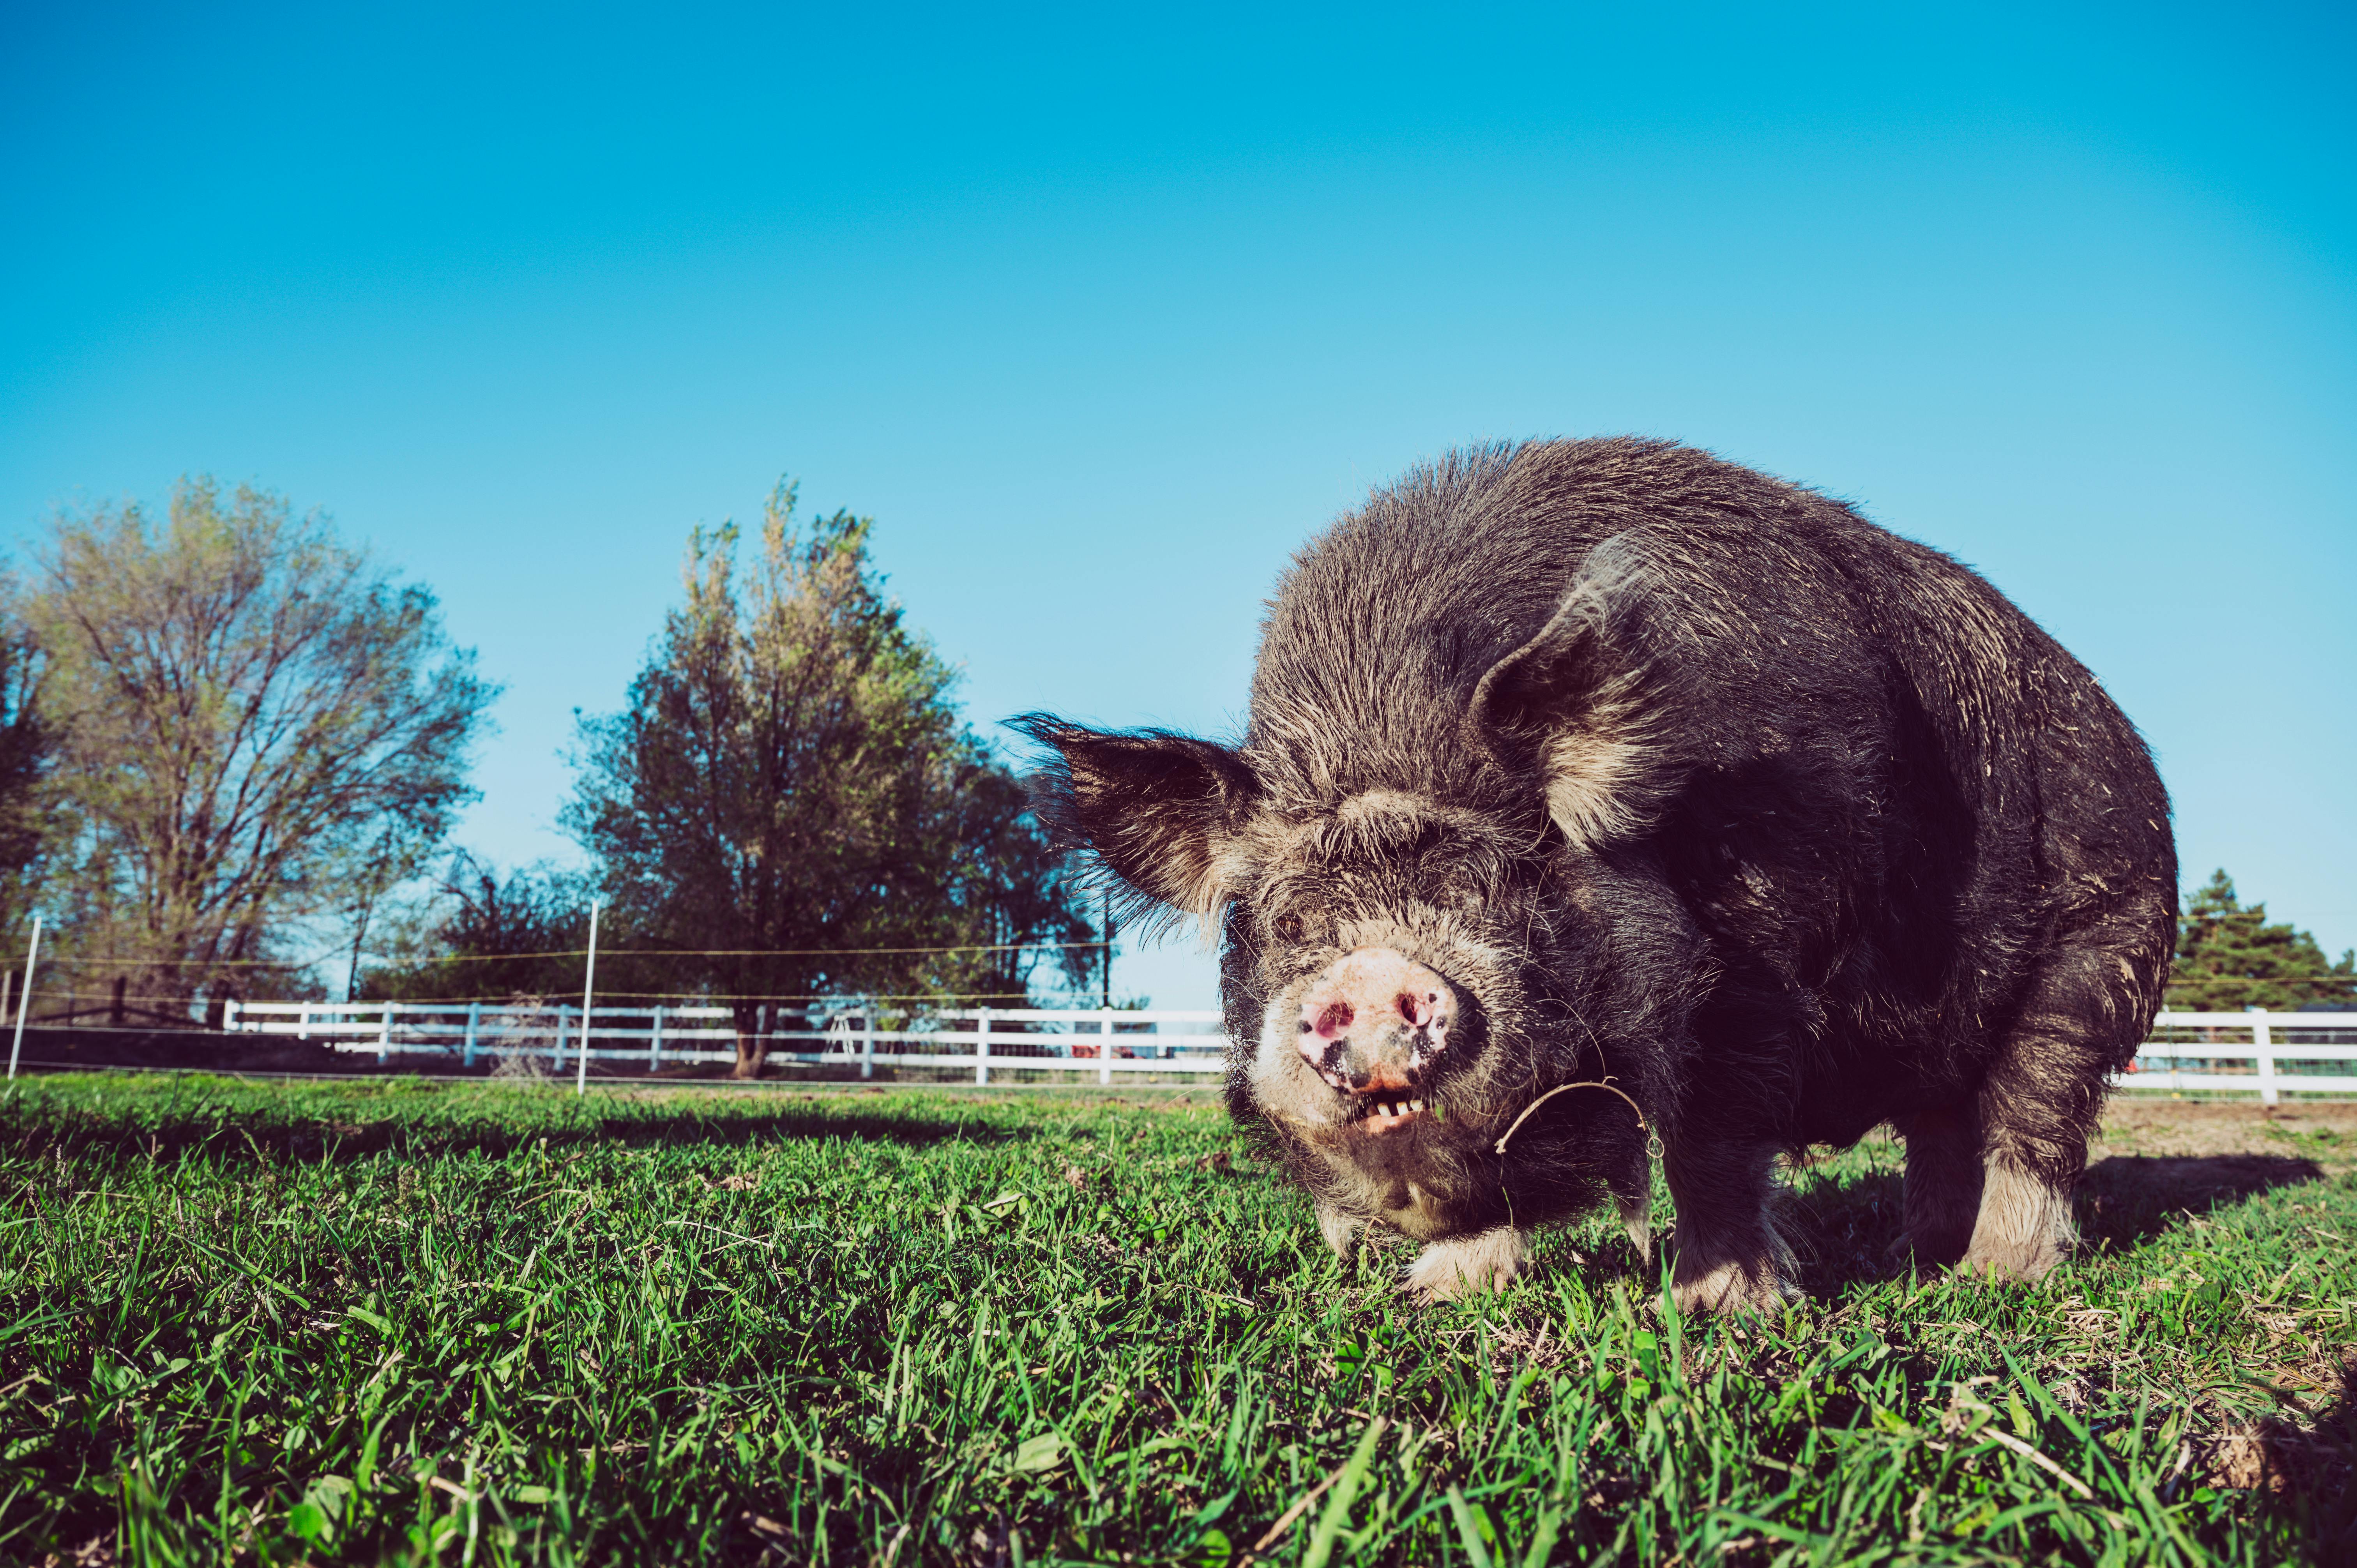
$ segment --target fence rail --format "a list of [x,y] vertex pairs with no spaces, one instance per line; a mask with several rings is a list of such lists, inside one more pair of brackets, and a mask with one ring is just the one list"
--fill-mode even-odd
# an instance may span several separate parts
[[[769,1030],[770,1062],[854,1068],[866,1079],[877,1069],[970,1069],[977,1084],[988,1084],[994,1070],[1057,1073],[1105,1084],[1135,1073],[1219,1075],[1227,1042],[1214,1011],[973,1008],[895,1015],[897,1027],[856,1009],[804,1016],[805,1026]],[[2164,1014],[2115,1086],[2135,1090],[2255,1091],[2263,1103],[2277,1103],[2282,1091],[2357,1093],[2357,1074],[2332,1071],[2333,1064],[2357,1061],[2357,1015],[2253,1012]],[[580,1008],[385,1003],[230,1003],[223,1025],[232,1031],[316,1039],[340,1051],[375,1055],[380,1063],[406,1053],[457,1054],[468,1068],[486,1055],[546,1057],[553,1069],[578,1065],[585,1036]],[[616,1005],[591,1009],[586,1040],[591,1064],[734,1062],[736,1037],[728,1008],[715,1006]]]
[[[1217,1012],[1172,1010],[974,1008],[920,1012],[889,1027],[876,1014],[849,1010],[803,1018],[806,1026],[767,1029],[769,1062],[856,1068],[868,1079],[877,1067],[972,1070],[975,1084],[988,1084],[994,1069],[1071,1074],[1109,1085],[1118,1074],[1221,1074],[1226,1041]],[[381,1063],[402,1052],[457,1053],[467,1068],[487,1055],[547,1058],[553,1071],[579,1062],[585,1041],[581,1008],[384,1003],[231,1003],[225,1029],[317,1040],[339,1051],[374,1055]],[[651,1072],[670,1062],[735,1062],[737,1036],[726,1007],[618,1005],[591,1008],[585,1039],[590,1063],[643,1061]]]
[[[2163,1012],[2157,1017],[2152,1036],[2140,1047],[2128,1071],[2114,1078],[2116,1086],[2137,1090],[2255,1091],[2263,1104],[2278,1104],[2281,1092],[2357,1093],[2357,1076],[2331,1070],[2330,1064],[2357,1061],[2357,1015],[2324,1013],[2281,1013],[2255,1009],[2244,1012]],[[2250,1062],[2250,1067],[2235,1070],[2217,1070],[2226,1062]],[[2244,1035],[2247,1039],[2223,1040],[2222,1034]]]

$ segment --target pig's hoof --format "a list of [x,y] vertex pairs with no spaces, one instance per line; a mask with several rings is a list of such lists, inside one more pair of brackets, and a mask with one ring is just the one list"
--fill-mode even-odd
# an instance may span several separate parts
[[1956,1266],[1957,1273],[1970,1278],[2006,1283],[2032,1283],[2041,1279],[2064,1257],[2064,1249],[2059,1239],[2042,1236],[2023,1240],[1977,1238]]
[[1991,1160],[1986,1170],[1982,1202],[1969,1243],[1955,1268],[1967,1276],[2004,1283],[2033,1283],[2043,1277],[2066,1254],[2073,1236],[2068,1196],[2003,1161]]
[[1426,1302],[1458,1299],[1488,1291],[1501,1290],[1527,1272],[1528,1247],[1521,1232],[1508,1226],[1466,1238],[1434,1242],[1426,1245],[1405,1273],[1400,1288]]
[[1775,1312],[1802,1293],[1780,1278],[1772,1268],[1764,1262],[1750,1265],[1728,1261],[1674,1282],[1672,1296],[1683,1316],[1707,1312]]

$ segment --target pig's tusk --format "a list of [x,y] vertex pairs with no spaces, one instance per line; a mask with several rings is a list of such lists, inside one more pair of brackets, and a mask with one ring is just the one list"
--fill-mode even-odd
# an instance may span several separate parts
[[1662,1155],[1661,1144],[1641,1108],[1633,1099],[1608,1080],[1584,1080],[1560,1086],[1541,1095],[1523,1110],[1495,1144],[1494,1150],[1500,1156],[1505,1153],[1508,1142],[1521,1125],[1548,1100],[1558,1094],[1576,1089],[1592,1087],[1605,1090],[1617,1095],[1631,1106],[1641,1128],[1648,1133],[1648,1155],[1658,1159]]

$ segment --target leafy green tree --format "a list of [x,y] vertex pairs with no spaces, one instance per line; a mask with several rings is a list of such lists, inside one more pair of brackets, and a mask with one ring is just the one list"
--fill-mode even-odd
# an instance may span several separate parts
[[[386,921],[375,949],[381,961],[364,971],[358,993],[374,1000],[558,998],[579,992],[593,888],[587,876],[539,865],[501,875],[496,868],[461,849],[453,853],[437,885],[429,895]],[[609,947],[629,938],[608,921],[601,937]],[[609,961],[604,974],[608,983],[627,980]]]
[[181,483],[161,521],[134,505],[55,520],[25,606],[44,663],[38,709],[56,743],[55,791],[73,822],[74,842],[57,849],[48,903],[63,916],[63,958],[107,961],[168,1013],[198,993],[243,989],[244,964],[286,957],[312,921],[348,911],[422,865],[466,800],[468,751],[495,690],[475,674],[472,651],[451,647],[427,589],[396,581],[338,539],[321,513],[295,516],[283,498],[244,486],[229,494],[201,477]]
[[44,854],[61,837],[55,830],[59,815],[47,788],[52,756],[48,728],[42,719],[39,698],[44,661],[23,619],[19,595],[14,579],[0,575],[0,929],[14,931],[23,926],[28,916]]
[[2169,1009],[2197,1011],[2295,1010],[2357,1002],[2357,951],[2346,953],[2337,964],[2330,962],[2313,936],[2290,925],[2267,922],[2264,903],[2242,907],[2231,877],[2222,869],[2191,896],[2180,918],[2177,953],[2166,1001]]
[[[1086,943],[1092,935],[1065,867],[1029,813],[1023,788],[963,725],[950,700],[954,675],[883,594],[867,553],[872,521],[843,511],[799,527],[793,487],[782,482],[768,502],[753,558],[740,566],[734,527],[691,536],[683,606],[672,613],[621,713],[583,721],[579,781],[564,821],[597,859],[611,906],[645,944],[679,953],[670,972],[732,1007],[739,1076],[758,1076],[767,1054],[761,1008],[836,994],[1027,996],[1039,943]],[[1057,948],[1075,983],[1092,960],[1085,945]]]

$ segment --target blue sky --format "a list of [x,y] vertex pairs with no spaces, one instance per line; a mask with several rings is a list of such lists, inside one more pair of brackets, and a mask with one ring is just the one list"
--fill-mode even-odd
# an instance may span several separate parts
[[[1029,708],[1221,732],[1240,723],[1259,600],[1291,550],[1403,466],[1469,438],[1631,431],[1675,436],[1828,490],[1980,567],[2098,671],[2153,743],[2174,795],[2189,884],[2218,865],[2339,950],[2356,942],[2357,266],[2357,30],[2346,7],[1318,10],[938,12],[869,8],[154,7],[99,5],[0,15],[0,540],[20,556],[56,509],[165,495],[182,472],[253,480],[317,507],[442,597],[452,631],[505,687],[460,840],[507,863],[572,853],[554,829],[574,711],[613,708],[670,601],[691,525],[750,515],[789,471],[811,505],[871,512],[894,591],[954,663],[977,725]],[[1116,983],[1173,1006],[1211,1002],[1209,961],[1183,946],[1123,956]]]

